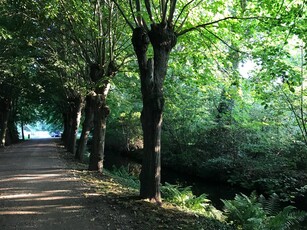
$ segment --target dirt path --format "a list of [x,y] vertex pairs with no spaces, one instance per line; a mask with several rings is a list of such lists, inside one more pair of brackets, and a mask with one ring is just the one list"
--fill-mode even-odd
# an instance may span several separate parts
[[67,229],[81,230],[90,229],[132,229],[134,228],[130,218],[120,210],[109,207],[107,203],[100,200],[97,203],[97,198],[93,197],[89,197],[85,198],[84,193],[88,192],[88,188],[84,184],[74,177],[73,173],[69,170],[57,152],[56,144],[54,139],[43,139],[39,140],[33,140],[18,144],[0,151],[0,230],[13,229],[50,229],[54,230]]

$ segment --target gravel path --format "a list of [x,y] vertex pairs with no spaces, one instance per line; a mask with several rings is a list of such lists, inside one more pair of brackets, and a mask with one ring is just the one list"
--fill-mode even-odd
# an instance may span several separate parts
[[0,230],[13,229],[50,229],[55,230],[66,229],[81,230],[92,229],[132,229],[131,220],[123,210],[119,210],[108,206],[107,202],[98,197],[92,196],[84,196],[84,193],[90,192],[88,187],[77,179],[59,156],[56,145],[56,139],[42,139],[28,141],[0,150]]

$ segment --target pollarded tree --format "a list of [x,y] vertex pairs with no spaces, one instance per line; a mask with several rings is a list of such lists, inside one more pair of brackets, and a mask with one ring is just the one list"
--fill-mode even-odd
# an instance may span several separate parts
[[[157,202],[161,202],[160,189],[160,176],[161,164],[160,160],[161,148],[161,138],[162,116],[164,105],[163,84],[167,71],[167,65],[171,51],[176,44],[178,36],[183,34],[187,31],[181,31],[181,33],[175,32],[175,29],[181,29],[180,25],[175,26],[180,16],[183,14],[187,17],[179,23],[184,24],[185,19],[188,17],[185,10],[189,11],[190,5],[194,5],[192,1],[184,5],[178,4],[176,0],[170,1],[141,1],[129,1],[131,14],[135,23],[135,26],[130,22],[125,13],[122,5],[117,4],[128,24],[133,31],[132,40],[133,45],[138,61],[141,84],[141,89],[143,100],[143,107],[141,116],[141,120],[143,132],[144,144],[144,154],[141,174],[140,177],[141,184],[140,191],[140,196],[144,198],[148,198]],[[153,51],[153,58],[147,58],[150,43],[152,45]],[[178,5],[182,6],[182,10],[176,13]],[[148,21],[145,19],[149,19],[151,25],[148,27]],[[155,8],[155,3],[160,6]]]
[[106,100],[110,87],[110,82],[117,72],[120,66],[124,61],[126,53],[126,41],[123,27],[124,23],[120,23],[117,9],[111,0],[87,1],[80,0],[78,1],[63,1],[54,1],[55,4],[59,3],[58,11],[55,18],[63,24],[58,24],[59,32],[66,36],[71,40],[73,44],[79,47],[79,52],[75,53],[83,58],[89,78],[92,83],[88,89],[89,93],[86,100],[86,116],[80,142],[80,147],[76,153],[76,157],[80,158],[83,153],[85,145],[85,139],[88,135],[90,127],[92,114],[94,114],[93,118],[94,130],[92,151],[90,156],[89,169],[94,170],[102,171],[103,165],[106,126],[106,120],[110,112]]
[[[137,57],[141,83],[141,89],[143,100],[143,108],[141,118],[144,142],[144,155],[142,169],[140,177],[141,184],[140,193],[141,197],[160,202],[160,170],[161,136],[162,116],[164,104],[163,89],[163,84],[167,71],[167,67],[170,54],[177,42],[178,37],[194,31],[203,31],[208,42],[211,46],[211,38],[217,39],[231,48],[232,41],[229,38],[241,34],[254,33],[258,23],[251,23],[249,28],[244,27],[240,27],[241,21],[263,21],[264,23],[272,19],[278,23],[279,12],[284,12],[285,5],[281,4],[272,4],[268,0],[261,6],[256,3],[250,3],[246,1],[215,1],[210,3],[199,0],[184,1],[178,0],[131,0],[127,3],[121,3],[118,1],[114,0],[121,12],[127,23],[133,32],[132,39],[133,46]],[[224,37],[217,35],[218,31]],[[154,56],[148,59],[148,54]],[[182,47],[183,50],[188,47]],[[190,42],[190,46],[194,45]]]

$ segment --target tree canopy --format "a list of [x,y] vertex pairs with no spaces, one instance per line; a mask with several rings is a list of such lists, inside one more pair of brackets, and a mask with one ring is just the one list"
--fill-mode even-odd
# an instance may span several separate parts
[[[169,167],[185,173],[215,181],[235,184],[247,189],[255,189],[270,194],[277,193],[286,201],[290,201],[306,192],[307,148],[307,138],[306,39],[306,0],[263,1],[231,0],[208,1],[196,0],[131,0],[127,1],[111,0],[87,1],[83,0],[13,1],[0,0],[0,129],[1,147],[17,139],[16,125],[27,124],[37,120],[44,120],[57,126],[62,126],[64,142],[68,150],[84,161],[88,160],[90,170],[103,171],[105,145],[130,154],[137,158],[142,155],[143,163],[140,179],[140,193],[142,197],[161,202],[160,189],[160,167]],[[77,130],[83,131],[79,143],[83,147],[77,150]],[[86,150],[86,142],[91,132],[94,138],[88,144],[89,155]],[[84,121],[83,126],[79,128],[80,121]]]

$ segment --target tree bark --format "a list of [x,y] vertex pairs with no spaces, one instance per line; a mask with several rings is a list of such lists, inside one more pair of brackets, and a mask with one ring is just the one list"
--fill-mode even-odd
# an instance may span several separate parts
[[[143,132],[144,144],[144,151],[142,167],[140,178],[140,197],[154,200],[159,203],[161,202],[160,187],[160,180],[161,176],[160,172],[161,168],[161,138],[162,116],[164,105],[163,84],[166,74],[168,61],[171,50],[176,45],[176,36],[172,28],[164,24],[153,24],[150,31],[148,32],[143,28],[135,28],[133,32],[132,42],[137,56],[140,71],[141,87],[143,103],[143,107],[141,115],[141,120]],[[154,60],[150,59],[147,60],[146,52],[150,41],[154,50]]]
[[9,118],[12,101],[9,99],[3,99],[0,103],[1,103],[0,106],[1,106],[0,109],[2,116],[0,130],[0,147],[4,147],[6,143],[6,138],[8,127]]
[[25,123],[21,122],[21,128],[22,140],[25,140],[24,129],[24,124]]
[[94,108],[95,104],[95,96],[96,96],[95,92],[91,92],[87,95],[86,99],[85,112],[85,119],[83,123],[81,136],[80,137],[78,147],[76,153],[75,158],[81,161],[85,160],[84,159],[84,152],[85,152],[88,139],[90,132],[93,127]]
[[63,127],[64,125],[63,130],[62,137],[61,137],[65,147],[67,147],[67,142],[68,138],[67,135],[69,130],[68,119],[68,112],[64,112],[62,115],[63,119]]
[[68,141],[67,150],[71,153],[75,154],[76,152],[76,148],[77,134],[81,118],[82,102],[83,101],[81,96],[82,95],[78,94],[71,100],[70,115],[70,120],[69,137]]
[[104,153],[105,143],[106,125],[107,117],[108,116],[110,112],[109,108],[106,104],[106,97],[108,93],[110,86],[109,82],[102,91],[102,93],[96,95],[95,100],[94,122],[94,126],[93,143],[92,150],[90,156],[89,166],[89,170],[102,172],[103,168]]
[[110,112],[110,110],[106,103],[106,100],[110,87],[109,79],[115,75],[118,70],[115,62],[111,59],[108,63],[102,62],[106,65],[105,69],[100,66],[103,66],[95,63],[90,66],[90,77],[93,82],[97,84],[95,91],[96,95],[95,99],[94,120],[94,126],[93,141],[92,150],[90,156],[89,166],[89,170],[94,171],[94,170],[102,172],[103,168],[104,151],[105,145],[106,124],[107,118]]

